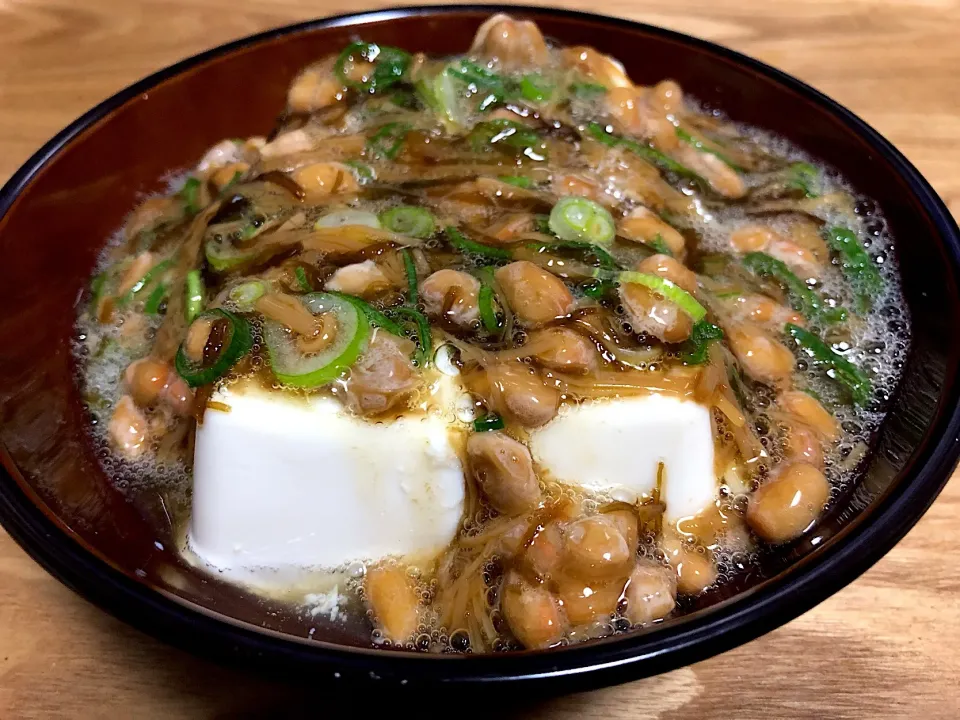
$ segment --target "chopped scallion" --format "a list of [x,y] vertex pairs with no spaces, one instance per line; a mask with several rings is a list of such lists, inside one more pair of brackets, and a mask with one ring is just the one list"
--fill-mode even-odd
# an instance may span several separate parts
[[423,208],[404,205],[389,209],[380,214],[379,218],[382,226],[392,232],[422,239],[430,238],[436,231],[436,219],[431,212]]
[[[361,91],[375,93],[387,89],[402,80],[411,62],[410,54],[397,48],[358,41],[347,46],[340,54],[334,64],[334,71],[345,85]],[[363,80],[356,80],[351,77],[351,71],[357,63],[369,63],[373,66],[371,71],[363,76]]]
[[633,140],[616,136],[608,132],[604,126],[595,122],[591,122],[586,125],[587,134],[594,139],[610,147],[624,147],[645,160],[665,171],[671,172],[677,175],[694,179],[700,182],[704,182],[702,178],[695,172],[656,149]]
[[847,316],[846,310],[841,307],[831,307],[816,293],[812,290],[780,260],[761,252],[751,252],[744,256],[742,263],[745,268],[758,275],[771,277],[784,287],[790,300],[791,305],[813,322],[830,324],[844,321]]
[[675,132],[677,137],[700,152],[710,154],[716,157],[733,170],[737,172],[745,172],[742,168],[737,165],[724,154],[695,137],[680,127],[676,127]]
[[534,187],[534,183],[530,178],[522,176],[499,176],[497,179],[501,182],[523,189],[530,189]]
[[180,191],[179,195],[184,204],[184,207],[187,213],[192,215],[200,212],[200,199],[201,181],[195,177],[188,177]]
[[504,102],[512,92],[510,80],[483,66],[469,60],[460,60],[447,66],[445,73],[459,80],[467,85],[468,90],[480,100],[477,109],[481,111],[486,111],[498,103]]
[[673,257],[673,253],[660,234],[658,233],[649,241],[645,244],[655,251],[657,253]]
[[188,272],[186,276],[185,289],[185,318],[188,323],[192,323],[195,318],[202,312],[204,303],[204,284],[199,270],[194,269]]
[[819,172],[815,166],[805,162],[795,162],[790,165],[786,172],[787,174],[786,186],[791,189],[800,191],[808,198],[814,198],[818,196]]
[[815,334],[807,330],[788,323],[785,327],[785,331],[795,340],[797,344],[814,363],[827,369],[827,375],[845,388],[850,394],[855,404],[862,406],[869,402],[872,391],[872,386],[871,382],[861,369],[832,349]]
[[144,304],[144,313],[150,315],[154,315],[158,314],[163,303],[167,296],[168,288],[165,283],[160,281],[148,297]]
[[857,308],[861,313],[868,310],[873,300],[883,291],[884,283],[872,257],[868,253],[852,231],[844,227],[834,226],[825,229],[823,233],[828,246],[838,255],[841,262],[841,270],[857,294]]
[[[673,282],[659,275],[632,271],[625,271],[617,274],[616,279],[622,284],[640,284],[663,296],[667,300],[675,304],[692,318],[695,323],[701,320],[706,316],[706,309],[689,293]],[[601,277],[600,272],[596,271],[595,277]]]
[[376,179],[376,175],[374,169],[370,166],[358,160],[348,160],[343,163],[355,171],[354,175],[360,185],[366,184]]
[[551,231],[562,240],[587,242],[595,244],[608,244],[612,242],[616,233],[615,223],[610,213],[604,207],[589,199],[580,197],[564,197],[559,200],[552,210],[549,217],[549,226]]
[[406,334],[402,326],[377,309],[362,299],[344,293],[329,291],[327,294],[335,296],[353,304],[359,310],[365,315],[370,325],[380,328],[399,337],[405,337]]
[[478,302],[481,320],[486,330],[492,334],[500,331],[502,324],[497,315],[494,303],[494,293],[492,287],[485,282],[482,282],[478,298]]
[[401,251],[408,288],[408,301],[412,306],[416,306],[419,301],[417,272],[416,267],[412,253],[407,247]]
[[122,307],[139,298],[142,292],[156,281],[160,279],[173,265],[173,260],[164,260],[151,267],[131,288],[126,294],[119,298],[117,305]]
[[230,289],[228,296],[229,299],[240,312],[249,312],[253,310],[254,303],[267,292],[267,286],[265,282],[258,280],[252,280],[240,284]]
[[522,99],[528,102],[535,103],[539,103],[550,100],[554,91],[553,85],[539,74],[530,74],[522,77],[520,83],[520,94]]
[[492,413],[480,418],[474,420],[473,425],[475,432],[483,432],[500,430],[505,427],[503,419],[497,414]]
[[295,275],[299,289],[303,292],[307,293],[313,291],[313,288],[307,276],[305,269],[301,266],[297,266],[295,269]]
[[95,311],[105,291],[107,280],[107,271],[102,271],[93,278],[90,285],[90,307]]
[[414,322],[416,327],[417,349],[415,356],[416,362],[420,368],[424,368],[430,363],[432,356],[432,339],[429,322],[425,316],[417,309],[405,306],[398,306],[387,311],[388,316],[392,316],[397,318]]
[[604,279],[594,279],[583,284],[581,288],[585,295],[597,300],[601,300],[607,296],[616,289],[616,284],[612,281]]
[[707,359],[710,343],[723,339],[723,332],[721,328],[701,318],[693,325],[689,339],[684,344],[681,356],[682,361],[689,365],[696,365],[704,363]]
[[225,330],[218,357],[208,361],[206,357],[201,363],[195,363],[188,357],[182,343],[175,357],[175,367],[178,374],[192,387],[197,387],[211,383],[223,376],[245,355],[249,352],[253,345],[252,333],[248,324],[243,318],[220,308],[203,311],[202,316],[214,322],[225,323]]
[[472,240],[468,238],[456,228],[452,226],[448,226],[445,230],[446,237],[451,245],[460,252],[464,254],[476,256],[491,261],[506,261],[511,259],[510,252],[502,248],[495,248]]
[[391,122],[382,126],[367,142],[367,149],[374,157],[385,158],[392,160],[396,159],[403,147],[407,134],[412,128],[411,124],[403,122]]
[[599,245],[592,243],[577,241],[566,241],[560,240],[555,242],[537,242],[526,244],[530,248],[542,252],[554,253],[568,251],[572,251],[582,255],[595,257],[602,268],[613,270],[618,270],[622,267],[612,255]]
[[590,82],[574,82],[569,85],[569,92],[578,99],[587,101],[591,101],[596,99],[607,92],[607,88],[601,84]]
[[507,119],[499,118],[494,120],[478,123],[471,132],[469,136],[469,141],[475,150],[479,151],[488,146],[524,156],[537,162],[545,160],[547,156],[547,147],[536,132],[522,123]]

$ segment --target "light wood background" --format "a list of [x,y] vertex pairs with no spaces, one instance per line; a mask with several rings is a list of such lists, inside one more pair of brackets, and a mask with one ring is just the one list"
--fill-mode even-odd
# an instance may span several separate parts
[[[752,643],[691,667],[632,684],[502,711],[491,701],[487,714],[549,718],[817,718],[960,718],[960,574],[951,558],[960,539],[960,481],[954,480],[922,521],[896,549],[859,580],[808,614]],[[960,0],[611,0],[605,4],[556,0],[560,4],[630,17],[718,41],[792,73],[850,107],[900,147],[934,185],[956,214],[960,213]],[[78,598],[39,568],[0,530],[0,718],[196,718],[316,716],[334,709],[352,713],[370,707],[368,698],[327,698],[216,667],[141,635]],[[241,36],[286,23],[384,3],[311,0],[0,0],[0,183],[47,139],[86,109],[135,80],[185,56]],[[456,704],[435,711],[461,715]]]

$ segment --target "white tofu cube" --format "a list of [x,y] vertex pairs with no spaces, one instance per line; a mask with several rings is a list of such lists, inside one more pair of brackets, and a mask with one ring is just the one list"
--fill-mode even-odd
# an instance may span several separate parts
[[665,395],[650,396],[591,402],[564,408],[559,416],[531,435],[530,446],[534,460],[558,481],[582,486],[588,489],[613,494],[650,496],[656,488],[658,466],[663,462],[665,474],[661,497],[666,506],[666,519],[671,522],[697,514],[716,501],[719,484],[714,471],[714,449],[710,411],[699,404]]
[[228,576],[249,584],[265,584],[295,569],[333,568],[353,561],[395,556],[428,559],[447,546],[456,534],[464,506],[464,475],[444,419],[435,415],[403,418],[389,423],[374,423],[352,417],[332,397],[293,398],[260,390],[226,388],[212,398],[231,407],[228,412],[208,408],[196,438],[192,516],[188,536],[188,548],[204,562]]

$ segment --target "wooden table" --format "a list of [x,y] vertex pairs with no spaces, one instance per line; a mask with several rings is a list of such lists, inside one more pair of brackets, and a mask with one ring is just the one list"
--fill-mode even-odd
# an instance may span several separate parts
[[[808,614],[752,643],[702,663],[647,680],[516,710],[517,715],[534,717],[661,718],[958,718],[960,709],[960,576],[946,558],[960,539],[960,482],[954,480],[913,532],[867,574]],[[864,117],[905,152],[958,214],[960,209],[960,0],[729,0],[613,0],[604,6],[568,0],[557,4],[592,8],[672,28],[726,44],[804,79]],[[138,633],[81,600],[42,571],[0,530],[0,719],[47,717],[96,718],[258,717],[322,712],[332,701],[216,667]],[[84,0],[0,0],[0,183],[45,140],[83,111],[135,80],[185,56],[238,37],[283,24],[356,8],[345,0]],[[365,699],[341,699],[345,710],[363,706]]]

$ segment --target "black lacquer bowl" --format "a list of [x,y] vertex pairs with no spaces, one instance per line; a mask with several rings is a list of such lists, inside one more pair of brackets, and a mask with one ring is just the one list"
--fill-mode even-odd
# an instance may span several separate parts
[[653,27],[576,12],[514,7],[509,12],[535,20],[547,35],[565,44],[588,44],[623,60],[633,80],[646,85],[671,76],[691,95],[737,120],[776,132],[839,170],[861,194],[875,199],[893,232],[912,324],[913,343],[898,394],[871,452],[863,481],[835,504],[813,534],[764,564],[762,578],[739,593],[719,592],[695,611],[649,630],[556,650],[480,656],[431,656],[361,647],[361,640],[333,627],[310,640],[294,634],[294,624],[265,604],[192,571],[172,552],[156,545],[154,519],[108,484],[88,436],[70,345],[78,301],[103,242],[121,223],[141,193],[161,190],[165,173],[190,165],[219,138],[267,133],[284,102],[286,86],[300,67],[362,35],[363,39],[439,54],[463,52],[483,18],[503,7],[404,8],[332,18],[268,32],[217,48],[159,72],[100,104],[48,142],[0,191],[0,519],[8,532],[52,574],[104,609],[158,637],[206,656],[300,676],[411,685],[536,681],[544,691],[565,691],[646,676],[714,655],[787,622],[853,580],[892,547],[922,515],[948,479],[960,453],[958,395],[960,230],[928,183],[896,149],[850,112],[797,80],[722,47]]

